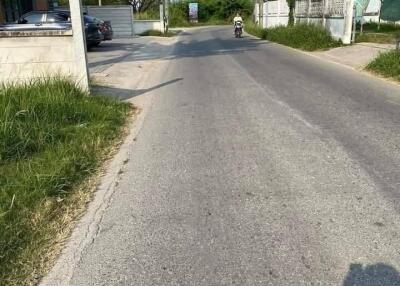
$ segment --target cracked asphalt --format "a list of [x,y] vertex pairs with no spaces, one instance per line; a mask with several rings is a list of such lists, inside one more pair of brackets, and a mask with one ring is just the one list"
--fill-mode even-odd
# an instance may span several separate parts
[[[130,154],[119,184],[101,220],[99,233],[83,252],[67,285],[344,285],[379,286],[400,285],[400,87],[338,65],[323,61],[281,46],[251,38],[233,39],[231,28],[203,28],[185,31],[178,39],[170,53],[158,59],[168,63],[168,67],[155,77],[165,83],[153,88],[149,87],[141,97],[152,97],[152,103],[139,133],[131,147]],[[157,52],[151,58],[157,59]]]

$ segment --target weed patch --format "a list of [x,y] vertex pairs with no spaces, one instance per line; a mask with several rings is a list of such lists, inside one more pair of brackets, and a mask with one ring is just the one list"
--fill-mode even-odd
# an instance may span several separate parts
[[378,57],[368,64],[367,69],[368,70],[375,72],[385,77],[389,77],[393,78],[398,81],[400,81],[400,51],[393,50],[385,53],[381,53]]
[[245,30],[250,34],[252,34],[260,38],[288,46],[308,51],[323,50],[340,46],[341,42],[333,39],[329,32],[324,29],[324,28],[317,25],[303,24],[299,24],[292,26],[280,26],[267,29],[263,29],[257,26],[253,23],[246,23]]
[[0,162],[0,285],[30,285],[36,283],[42,272],[41,265],[48,260],[47,254],[53,249],[57,239],[64,236],[69,226],[67,222],[75,218],[73,215],[77,208],[82,208],[90,196],[86,187],[86,179],[93,175],[110,148],[120,135],[128,115],[131,111],[130,105],[105,98],[87,95],[69,81],[59,79],[40,81],[30,84],[16,86],[0,87]]

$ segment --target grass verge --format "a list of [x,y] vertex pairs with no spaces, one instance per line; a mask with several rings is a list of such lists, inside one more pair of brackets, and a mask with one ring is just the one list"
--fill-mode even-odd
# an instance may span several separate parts
[[382,53],[375,59],[370,63],[367,65],[366,69],[370,71],[372,71],[381,75],[385,77],[390,77],[398,81],[400,81],[400,51],[393,50],[388,52]]
[[356,41],[357,43],[366,42],[384,44],[391,44],[395,43],[396,39],[395,34],[393,33],[365,33],[361,34],[357,34],[356,37]]
[[88,96],[67,80],[55,79],[18,86],[0,87],[0,167],[0,285],[35,285],[55,256],[60,243],[67,237],[76,218],[84,209],[90,198],[94,177],[102,161],[117,142],[123,132],[123,128],[132,109],[130,105],[101,97]]
[[323,50],[340,46],[342,42],[333,39],[329,32],[322,27],[317,25],[305,24],[299,24],[292,26],[280,26],[267,29],[263,29],[248,21],[245,26],[245,30],[250,34],[254,35],[260,38],[295,48],[308,51]]

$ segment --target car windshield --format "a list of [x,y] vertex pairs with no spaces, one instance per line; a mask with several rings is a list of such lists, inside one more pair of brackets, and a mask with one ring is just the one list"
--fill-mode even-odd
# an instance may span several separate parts
[[23,17],[22,22],[25,23],[39,23],[43,22],[43,17],[44,13],[31,13]]

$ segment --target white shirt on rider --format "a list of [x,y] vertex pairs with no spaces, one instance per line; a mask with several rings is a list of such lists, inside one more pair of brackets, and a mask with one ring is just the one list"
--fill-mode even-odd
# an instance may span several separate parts
[[236,18],[235,16],[233,20],[234,24],[239,21],[242,22],[243,22],[243,20],[241,16],[236,16]]

